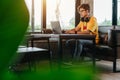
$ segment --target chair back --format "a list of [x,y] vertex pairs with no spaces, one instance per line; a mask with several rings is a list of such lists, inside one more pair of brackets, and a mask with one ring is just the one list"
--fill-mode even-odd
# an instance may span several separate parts
[[108,45],[112,47],[113,47],[114,44],[113,39],[114,35],[113,37],[113,29],[109,29],[108,32]]
[[120,30],[115,29],[112,29],[108,30],[108,45],[113,48],[114,48],[116,54],[117,53],[118,53],[117,56],[118,57],[120,58],[120,53],[119,55],[120,51]]

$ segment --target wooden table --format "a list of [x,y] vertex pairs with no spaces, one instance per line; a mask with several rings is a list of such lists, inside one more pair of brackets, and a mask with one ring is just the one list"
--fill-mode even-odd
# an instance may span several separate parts
[[[95,38],[96,36],[95,35],[85,34],[61,34],[59,35],[58,48],[58,59],[59,67],[60,69],[63,61],[62,60],[63,56],[62,58],[63,54],[62,41],[64,39],[78,39],[91,40],[93,41],[93,45],[95,45]],[[93,56],[93,65],[95,65],[95,59]],[[94,56],[94,52],[93,55]]]
[[[61,67],[62,61],[63,51],[62,47],[62,43],[63,39],[78,39],[91,40],[93,41],[93,45],[95,45],[95,38],[96,36],[95,35],[87,34],[31,34],[32,38],[31,36],[31,43],[33,47],[33,41],[36,40],[40,40],[47,39],[48,40],[49,48],[50,50],[50,45],[49,38],[55,38],[53,37],[58,38],[58,59],[59,67]],[[96,59],[93,58],[93,63],[95,66],[95,61],[94,60]],[[94,55],[93,54],[93,56],[94,56]]]
[[[32,58],[36,58],[32,55],[36,55],[36,53],[47,52],[48,52],[48,49],[39,48],[35,47],[30,47],[20,46],[17,51],[18,55],[25,55],[28,57],[25,57],[28,63],[29,69],[32,70],[32,66],[34,62],[35,64],[35,60]],[[35,65],[34,64],[34,69],[36,69]],[[25,56],[23,56],[23,57],[24,57]],[[33,60],[32,61],[32,59],[33,59]]]
[[34,44],[34,41],[37,40],[47,40],[48,46],[49,51],[50,49],[50,38],[58,38],[60,36],[57,34],[32,34],[31,33],[29,41],[30,40],[31,41],[31,45],[33,48]]

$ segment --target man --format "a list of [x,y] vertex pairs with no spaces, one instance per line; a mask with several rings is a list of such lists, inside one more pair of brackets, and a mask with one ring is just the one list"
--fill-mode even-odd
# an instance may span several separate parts
[[[68,30],[64,33],[73,34],[75,33],[80,34],[95,34],[96,36],[96,44],[98,44],[99,40],[98,29],[98,25],[95,17],[94,16],[90,16],[90,8],[89,4],[82,4],[79,6],[78,6],[77,10],[78,8],[78,14],[79,12],[81,19],[80,17],[80,21],[79,23],[74,29]],[[92,42],[89,40],[78,40],[80,41],[76,42],[76,46],[73,57],[77,59],[79,59],[81,52],[82,54],[83,45],[87,44],[91,44]],[[79,42],[79,46],[78,44]]]

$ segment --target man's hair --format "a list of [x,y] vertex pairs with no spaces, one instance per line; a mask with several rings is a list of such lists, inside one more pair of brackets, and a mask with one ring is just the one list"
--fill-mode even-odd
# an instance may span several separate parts
[[82,8],[86,10],[88,10],[88,12],[90,12],[90,8],[89,4],[81,4],[81,5],[77,7],[78,13],[81,7]]

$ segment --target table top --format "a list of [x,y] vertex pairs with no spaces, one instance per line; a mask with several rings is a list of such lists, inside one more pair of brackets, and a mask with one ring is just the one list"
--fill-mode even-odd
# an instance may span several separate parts
[[95,39],[95,35],[89,34],[30,34],[29,36],[30,38],[28,39],[33,40],[50,40],[48,39],[52,40],[51,39],[55,40],[56,38],[56,40],[61,39],[84,39],[91,40]]
[[37,37],[43,37],[56,38],[54,37],[58,38],[59,36],[66,37],[71,37],[69,36],[74,37],[88,37],[92,38],[90,37],[95,38],[95,35],[89,34],[30,34],[30,36]]
[[17,51],[17,53],[27,53],[38,52],[45,51],[49,51],[46,49],[34,47],[19,47]]
[[55,37],[59,37],[59,35],[57,34],[30,34],[31,36],[36,37],[50,37],[48,38],[53,37],[54,38]]
[[71,38],[76,39],[89,39],[87,40],[91,39],[95,39],[96,36],[95,35],[87,34],[60,34],[60,38],[65,39],[73,39]]

